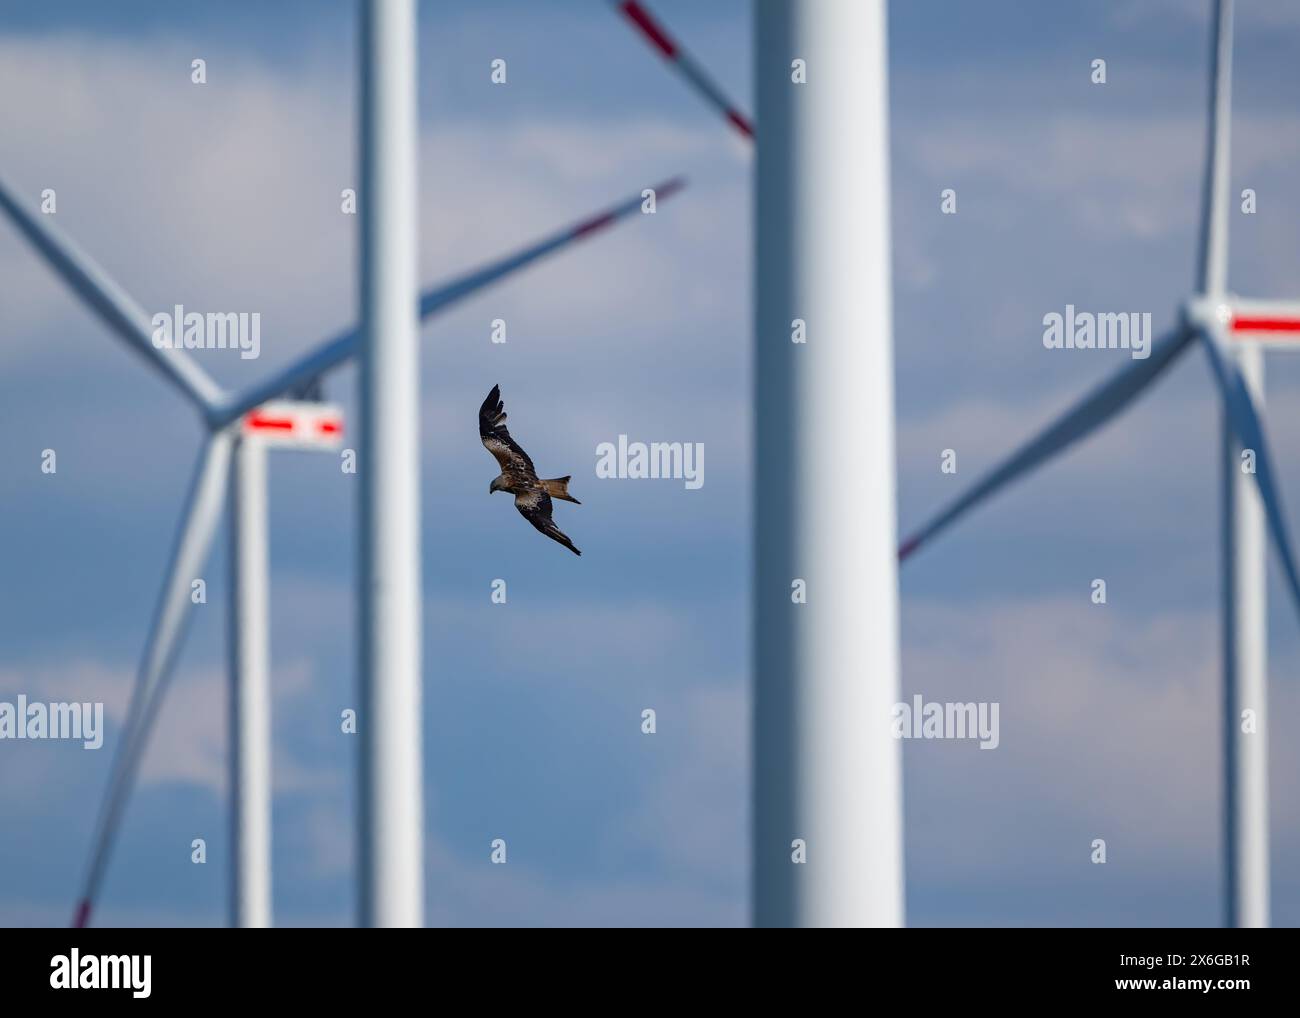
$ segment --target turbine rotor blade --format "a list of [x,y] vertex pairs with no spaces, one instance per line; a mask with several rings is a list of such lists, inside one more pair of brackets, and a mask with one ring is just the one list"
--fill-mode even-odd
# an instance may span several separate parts
[[656,20],[644,5],[634,0],[611,0],[612,4],[662,56],[679,71],[689,84],[723,115],[728,122],[745,138],[752,141],[754,134],[753,124],[726,95],[695,59],[676,42]]
[[85,927],[100,888],[113,842],[168,680],[174,666],[189,614],[191,584],[203,569],[225,501],[234,436],[227,430],[209,435],[197,467],[139,671],[99,816],[83,891],[74,920],[74,927]]
[[1211,37],[1211,66],[1206,157],[1198,270],[1198,290],[1202,295],[1217,296],[1226,292],[1229,212],[1230,135],[1233,16],[1233,0],[1216,0],[1213,10]]
[[1123,410],[1186,349],[1194,332],[1181,323],[1176,329],[1152,343],[1149,356],[1119,371],[1037,436],[1026,443],[904,542],[899,549],[899,560],[903,560],[974,507],[1008,484],[1039,466],[1075,442],[1089,435]]
[[1225,413],[1232,431],[1243,449],[1252,449],[1255,454],[1255,481],[1259,491],[1269,529],[1294,602],[1300,612],[1300,573],[1297,569],[1282,503],[1261,419],[1235,359],[1228,355],[1222,335],[1216,328],[1202,327],[1199,332],[1224,403]]
[[[639,210],[644,199],[637,196],[588,218],[512,255],[471,271],[449,282],[425,291],[420,297],[419,312],[422,321],[435,313],[491,284],[524,268],[546,255],[588,236]],[[361,332],[355,327],[330,340],[266,381],[237,396],[213,414],[214,427],[224,427],[259,405],[345,362],[358,351]],[[656,201],[671,196],[685,186],[683,178],[674,178],[656,186]]]
[[222,402],[223,394],[211,377],[181,348],[159,349],[152,344],[151,318],[99,265],[54,227],[30,211],[5,182],[0,179],[0,205],[21,231],[79,297],[112,331],[172,382],[206,415]]

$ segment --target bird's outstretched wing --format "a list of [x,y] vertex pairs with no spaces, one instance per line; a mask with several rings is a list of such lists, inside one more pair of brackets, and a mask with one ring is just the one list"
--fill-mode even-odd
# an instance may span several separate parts
[[494,386],[481,406],[479,413],[479,430],[482,443],[498,462],[501,470],[525,478],[536,475],[533,463],[527,454],[510,435],[505,423],[507,419],[498,384]]
[[515,504],[521,515],[539,531],[580,556],[581,552],[572,542],[554,523],[552,517],[552,500],[543,490],[535,489],[516,495]]

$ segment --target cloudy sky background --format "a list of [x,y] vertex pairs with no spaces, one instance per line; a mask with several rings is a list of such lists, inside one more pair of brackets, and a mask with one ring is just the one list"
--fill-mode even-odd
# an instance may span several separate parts
[[[427,324],[422,368],[428,921],[465,924],[743,924],[748,913],[747,835],[751,156],[602,2],[565,3],[423,4],[421,24],[421,279],[433,283],[681,171],[691,180],[683,194]],[[1203,356],[1194,351],[1131,413],[919,554],[902,572],[903,693],[1002,703],[1000,749],[934,742],[905,744],[908,921],[917,924],[1214,924],[1220,919],[1217,408]],[[900,528],[905,531],[1128,356],[1124,351],[1045,351],[1040,319],[1051,310],[1150,311],[1163,329],[1192,281],[1203,142],[1208,4],[1144,0],[1047,5],[895,3],[890,34]],[[187,5],[11,4],[0,10],[0,171],[30,199],[57,189],[57,221],[147,307],[262,311],[263,357],[203,352],[202,365],[231,389],[261,378],[355,318],[355,220],[339,213],[339,190],[355,184],[355,17],[351,3]],[[105,333],[7,223],[0,225],[0,698],[104,700],[111,720],[106,747],[0,742],[0,924],[66,923],[79,884],[96,808],[201,432],[184,401]],[[356,703],[353,585],[356,482],[332,456],[276,453],[271,485],[275,710],[275,907],[280,924],[352,922],[356,740],[339,732],[339,711]],[[220,545],[105,886],[101,923],[222,924],[226,913],[225,548]],[[1258,191],[1259,213],[1232,217],[1232,285],[1254,296],[1300,295],[1298,13],[1288,3],[1243,0],[1238,9],[1233,186]],[[1300,922],[1300,799],[1289,719],[1299,718],[1297,614],[1274,583],[1271,598],[1274,922]],[[474,434],[478,402],[499,381],[517,434],[544,472],[571,473],[581,505],[556,510],[584,557],[541,540],[487,484],[496,471]],[[658,0],[653,8],[751,109],[748,4]],[[594,447],[618,437],[705,442],[705,484],[596,479]],[[1268,421],[1290,508],[1300,504],[1300,360],[1270,356]],[[332,375],[328,394],[353,409],[355,371]],[[939,190],[957,189],[959,214],[939,215]],[[489,84],[489,62],[508,60],[509,85]],[[509,865],[489,864],[494,837],[508,840]],[[639,733],[642,708],[658,710],[658,735]],[[1089,603],[1092,578],[1107,579],[1109,604]],[[958,450],[957,476],[938,471],[943,448]],[[208,839],[208,865],[189,862],[194,837]],[[508,344],[489,343],[491,319],[508,321]],[[1108,84],[1089,83],[1093,58],[1108,60]],[[193,58],[207,60],[208,85],[189,83]],[[1107,866],[1088,862],[1096,837],[1108,840]],[[509,604],[489,603],[496,577],[508,580]],[[58,451],[58,474],[39,472],[43,448]]]

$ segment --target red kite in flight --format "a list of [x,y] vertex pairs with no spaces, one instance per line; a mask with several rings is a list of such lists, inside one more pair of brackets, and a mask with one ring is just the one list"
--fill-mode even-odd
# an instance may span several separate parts
[[580,556],[581,552],[552,520],[552,498],[582,504],[568,493],[568,485],[571,475],[556,479],[539,479],[531,459],[510,435],[505,423],[507,418],[498,386],[494,386],[479,410],[479,429],[482,443],[500,465],[501,473],[491,483],[489,492],[506,491],[515,495],[515,506],[524,518],[538,530]]

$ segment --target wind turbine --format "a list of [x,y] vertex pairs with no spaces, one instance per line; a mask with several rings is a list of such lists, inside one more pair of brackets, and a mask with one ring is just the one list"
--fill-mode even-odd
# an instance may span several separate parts
[[422,717],[422,589],[421,585],[418,320],[411,302],[417,291],[417,161],[416,10],[414,0],[365,0],[362,7],[361,56],[361,218],[360,300],[363,325],[360,390],[362,420],[359,601],[361,750],[359,847],[361,926],[421,927],[424,915]]
[[[1180,308],[1177,325],[1152,347],[1150,357],[1122,370],[1006,459],[904,541],[897,550],[900,563],[998,490],[1037,468],[1120,413],[1185,351],[1195,337],[1201,340],[1223,401],[1222,450],[1223,527],[1224,813],[1225,920],[1229,926],[1267,926],[1269,914],[1267,753],[1267,678],[1265,528],[1270,532],[1292,597],[1300,608],[1300,583],[1259,412],[1264,397],[1263,352],[1270,348],[1295,349],[1300,333],[1300,301],[1243,299],[1228,291],[1227,276],[1233,6],[1231,0],[1216,0],[1213,6],[1207,150],[1196,290]],[[651,43],[657,47],[714,106],[731,107],[697,64],[677,58],[683,51],[639,2],[615,3]],[[1240,453],[1246,448],[1255,454],[1254,473],[1243,472]],[[1242,711],[1253,712],[1258,726],[1254,732],[1243,731]],[[760,542],[756,552],[760,567],[766,550]]]
[[310,399],[271,401],[244,415],[232,453],[230,485],[230,693],[229,730],[231,789],[231,925],[244,928],[272,926],[271,819],[271,706],[269,624],[269,549],[267,531],[267,453],[278,448],[328,452],[340,447],[343,435],[342,409]]
[[[99,265],[42,216],[32,211],[16,190],[0,179],[0,207],[55,271],[112,332],[176,387],[197,410],[206,432],[160,592],[95,831],[90,860],[73,924],[83,927],[89,920],[144,749],[175,664],[188,615],[190,581],[201,574],[223,504],[232,466],[232,451],[246,416],[281,395],[303,389],[357,354],[361,336],[357,328],[347,329],[244,393],[226,394],[184,350],[155,348],[149,316]],[[641,210],[643,197],[639,194],[558,231],[517,252],[488,263],[423,292],[418,299],[421,322],[520,270]],[[656,186],[657,200],[674,195],[685,184],[679,177]]]
[[[1229,926],[1267,926],[1269,919],[1266,672],[1264,530],[1267,525],[1292,598],[1300,609],[1300,581],[1273,468],[1257,406],[1263,397],[1263,347],[1300,332],[1300,302],[1247,300],[1236,297],[1227,287],[1232,28],[1233,0],[1216,0],[1213,11],[1209,118],[1198,271],[1195,292],[1183,303],[1176,326],[1152,346],[1150,356],[1119,372],[1038,435],[1029,441],[913,534],[898,550],[902,561],[993,494],[1100,427],[1124,409],[1198,338],[1206,353],[1223,403],[1222,459],[1223,485],[1223,586],[1225,918]],[[1254,452],[1254,474],[1243,470],[1242,450]],[[1254,714],[1258,730],[1243,731],[1243,710]]]
[[[886,4],[882,0],[756,0],[754,70],[763,129],[756,143],[755,420],[753,819],[753,913],[757,926],[898,926],[904,922],[901,752],[886,723],[898,695],[898,631],[889,216]],[[640,2],[614,4],[687,81],[747,139],[754,139],[754,126]],[[824,436],[831,432],[860,451],[859,486],[847,497]],[[811,339],[795,339],[796,322],[812,331]],[[807,599],[794,602],[793,585],[802,585]],[[863,732],[862,718],[881,719]]]
[[[898,605],[894,445],[886,6],[882,0],[757,0],[754,69],[761,131],[757,134],[754,305],[754,506],[753,915],[759,926],[901,926],[904,920],[901,745],[888,728],[891,709],[899,698]],[[835,450],[854,449],[854,469],[846,476]]]

